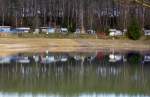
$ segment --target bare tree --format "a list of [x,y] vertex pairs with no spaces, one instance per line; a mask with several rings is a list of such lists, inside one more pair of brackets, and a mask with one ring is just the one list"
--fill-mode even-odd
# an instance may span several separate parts
[[[70,28],[80,28],[82,29],[82,33],[85,33],[85,30],[90,29],[94,29],[100,32],[106,31],[106,29],[111,28],[127,29],[128,24],[129,26],[130,20],[130,15],[134,10],[136,16],[139,20],[142,28],[146,25],[150,25],[149,21],[150,21],[149,15],[150,5],[150,1],[148,0],[0,0],[0,13],[1,11],[0,17],[0,21],[1,25],[22,26],[30,26],[34,28],[38,28],[40,26],[64,26]],[[138,14],[137,12],[138,9]]]

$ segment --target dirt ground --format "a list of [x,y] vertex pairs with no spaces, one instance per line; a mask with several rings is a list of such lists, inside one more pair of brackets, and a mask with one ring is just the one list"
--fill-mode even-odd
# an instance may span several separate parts
[[92,39],[56,39],[38,38],[0,38],[0,55],[4,55],[17,52],[23,52],[27,51],[34,52],[40,52],[48,50],[48,51],[57,52],[63,52],[80,51],[93,51],[101,49],[107,49],[124,50],[150,50],[150,40],[146,41],[138,40],[140,41],[124,40],[110,40]]

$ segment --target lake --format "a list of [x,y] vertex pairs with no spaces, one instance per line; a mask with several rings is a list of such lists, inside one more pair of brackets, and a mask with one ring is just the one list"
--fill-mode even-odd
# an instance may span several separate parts
[[140,51],[142,52],[134,51],[118,51],[98,50],[100,51],[90,52],[50,52],[46,51],[37,53],[25,52],[18,53],[5,56],[0,56],[0,97],[149,97],[150,95],[150,51]]

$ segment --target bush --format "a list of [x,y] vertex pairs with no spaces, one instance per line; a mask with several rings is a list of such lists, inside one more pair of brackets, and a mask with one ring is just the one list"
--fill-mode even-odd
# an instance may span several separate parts
[[110,31],[109,33],[109,28],[107,26],[105,30],[106,35],[109,35]]
[[128,29],[128,36],[130,39],[137,40],[141,37],[141,32],[140,27],[137,21],[137,19],[133,18],[130,25]]

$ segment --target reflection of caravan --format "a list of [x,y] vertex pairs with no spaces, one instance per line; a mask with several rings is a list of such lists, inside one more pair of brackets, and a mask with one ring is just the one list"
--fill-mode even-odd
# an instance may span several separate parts
[[11,57],[1,57],[0,60],[0,64],[6,64],[11,62]]
[[74,59],[78,61],[83,59],[83,57],[81,56],[76,55],[75,54]]
[[76,54],[78,53],[73,53],[69,55],[74,58],[74,59],[78,61],[85,60],[85,59],[90,61],[94,59],[96,57],[97,53],[84,53]]
[[41,63],[47,64],[60,61],[63,62],[65,62],[69,59],[67,57],[63,56],[44,56],[46,57],[41,57]]
[[46,64],[53,63],[51,62],[56,62],[55,58],[53,57],[55,56],[47,56],[45,57],[41,57],[41,63]]
[[68,57],[66,56],[57,56],[54,58],[58,61],[64,62],[68,60]]
[[39,62],[39,56],[35,55],[34,54],[33,58],[35,62]]
[[68,59],[64,57],[65,58],[61,58],[61,61],[64,62],[68,60]]
[[95,56],[91,56],[87,57],[88,62],[89,61],[93,61],[91,60],[95,59]]
[[30,61],[28,57],[19,57],[17,61],[19,63],[25,63],[23,64],[27,63],[30,63]]
[[29,57],[19,56],[16,56],[12,57],[11,61],[14,62],[26,64],[31,62],[30,61]]
[[123,58],[123,56],[119,54],[110,54],[109,57],[109,62],[117,62],[122,60]]
[[145,55],[144,57],[144,61],[142,62],[147,63],[145,62],[150,62],[150,55]]

